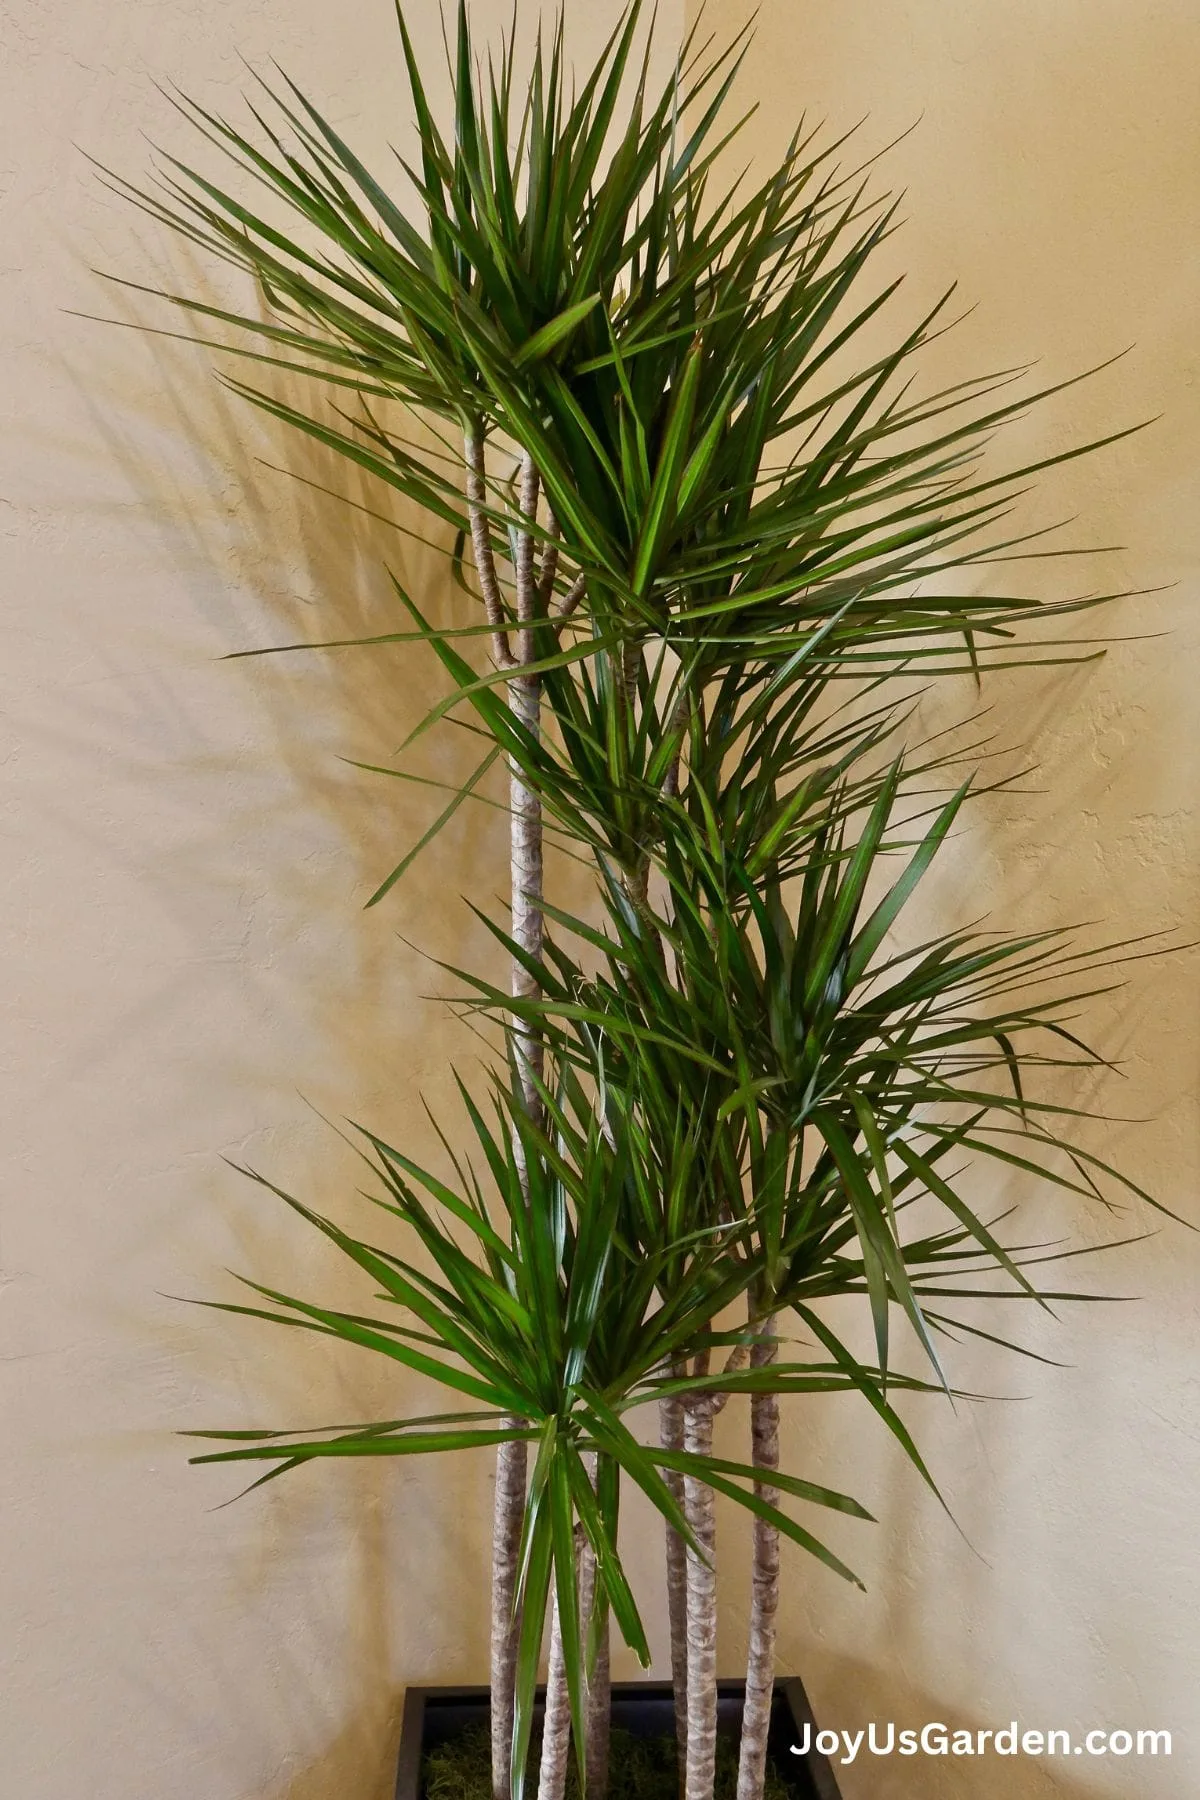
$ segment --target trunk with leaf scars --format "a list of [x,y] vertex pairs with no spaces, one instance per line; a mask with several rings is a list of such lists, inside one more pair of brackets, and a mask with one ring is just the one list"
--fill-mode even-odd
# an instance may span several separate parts
[[520,1531],[525,1499],[527,1458],[525,1440],[500,1445],[497,1457],[492,1552],[492,1605],[490,1650],[492,1779],[494,1800],[508,1800],[511,1793],[511,1765],[518,1621],[515,1606]]
[[537,1795],[537,1800],[562,1800],[565,1790],[570,1748],[571,1722],[565,1657],[557,1595],[552,1601],[552,1622]]
[[[749,1642],[736,1800],[760,1800],[763,1788],[773,1695],[779,1585],[779,1535],[776,1527],[759,1516],[753,1522],[753,1568]],[[773,1506],[778,1504],[778,1492],[768,1479],[779,1467],[779,1402],[777,1393],[763,1391],[751,1395],[752,1461],[761,1474],[755,1481],[756,1496]],[[767,1368],[775,1359],[777,1347],[773,1317],[759,1320],[750,1353],[750,1368]]]
[[[510,773],[512,938],[529,957],[540,962],[543,946],[543,823],[540,796],[528,786],[515,763]],[[516,599],[518,620],[516,662],[518,671],[535,662],[538,652],[533,625],[538,609],[539,596],[534,563],[534,541],[528,529],[517,533],[515,555]],[[544,1049],[536,1029],[518,1020],[514,1022],[519,1073],[528,1109],[537,1116],[541,1110],[535,1083],[543,1073]],[[541,726],[541,677],[517,672],[509,684],[509,704],[515,719],[533,739],[539,738]],[[522,514],[531,521],[536,517],[539,487],[537,472],[527,457],[522,464],[519,499]],[[512,992],[518,998],[536,997],[540,989],[535,975],[514,958],[512,972]]]
[[[717,1726],[716,1646],[715,1495],[708,1485],[689,1474],[684,1477],[684,1514],[700,1554],[689,1545],[686,1555],[687,1583],[687,1714],[688,1734],[684,1776],[684,1800],[713,1800]],[[709,1456],[712,1449],[714,1405],[711,1393],[689,1394],[684,1403],[684,1449],[693,1455]],[[707,1373],[707,1356],[697,1359],[696,1373]]]
[[[556,1597],[553,1602],[551,1640],[547,1678],[538,1800],[562,1800],[568,1771],[571,1724],[566,1662]],[[606,1613],[587,1694],[586,1725],[585,1792],[588,1800],[600,1800],[608,1788],[611,1692],[608,1618]],[[576,1561],[581,1629],[586,1641],[596,1600],[596,1556],[580,1524],[576,1526]],[[595,1453],[589,1453],[585,1459],[595,1485]]]
[[[666,1523],[666,1568],[671,1670],[674,1698],[676,1736],[681,1778],[686,1762],[688,1739],[687,1683],[688,1679],[687,1635],[687,1558],[684,1540],[672,1525]],[[660,1400],[660,1441],[665,1449],[678,1452],[684,1448],[684,1401],[679,1395],[669,1395]],[[674,1499],[684,1509],[684,1477],[676,1470],[663,1470],[663,1477]],[[672,1363],[670,1373],[675,1378],[681,1378],[686,1371],[682,1364]]]
[[[586,1800],[602,1800],[608,1789],[611,1722],[610,1634],[609,1617],[606,1609],[588,1694],[586,1777]],[[596,1603],[594,1574],[595,1563],[594,1553],[589,1549],[586,1553],[593,1567],[591,1606]]]
[[[521,948],[534,957],[541,957],[543,937],[542,893],[543,885],[542,825],[540,800],[514,768],[510,775],[512,937]],[[516,1019],[513,1026],[518,1073],[527,1106],[535,1116],[540,1110],[535,1081],[542,1076],[543,1048],[534,1029]],[[540,679],[517,675],[509,683],[512,716],[532,735],[537,736],[540,725]],[[516,998],[535,998],[539,990],[535,975],[514,958],[512,972],[512,991]]]
[[[540,730],[541,689],[538,677],[520,673],[536,657],[533,627],[540,597],[536,574],[532,532],[519,529],[514,553],[517,615],[517,652],[512,652],[492,543],[483,434],[479,430],[465,439],[466,484],[470,527],[477,572],[491,635],[492,659],[498,668],[510,672],[509,703],[515,718],[535,738]],[[527,1448],[522,1441],[501,1445],[498,1451],[493,1534],[491,1649],[491,1743],[493,1800],[510,1800],[518,1618],[516,1580],[527,1476]],[[529,957],[541,958],[543,938],[542,804],[514,764],[510,769],[511,936]],[[543,1048],[536,1031],[520,1020],[512,1021],[518,1077],[526,1106],[535,1115],[541,1110],[536,1088],[543,1066]],[[529,458],[522,465],[518,504],[527,519],[535,520],[540,482]],[[512,966],[512,992],[517,999],[535,996],[539,987],[533,974],[515,957]]]

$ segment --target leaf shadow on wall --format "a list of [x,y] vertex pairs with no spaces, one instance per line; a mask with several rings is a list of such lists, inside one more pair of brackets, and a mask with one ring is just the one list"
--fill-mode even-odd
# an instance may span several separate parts
[[[336,1127],[348,1115],[439,1166],[442,1156],[420,1108],[423,1095],[454,1133],[450,1058],[470,1080],[483,1049],[433,998],[453,985],[428,958],[498,971],[496,946],[459,902],[467,894],[493,912],[508,880],[503,786],[492,784],[493,807],[467,805],[378,908],[363,903],[443,806],[446,795],[350,768],[345,757],[387,766],[439,691],[435,659],[422,645],[405,644],[228,662],[205,670],[198,692],[220,680],[247,697],[247,738],[231,744],[200,719],[162,744],[171,683],[131,752],[147,782],[196,785],[225,804],[211,825],[175,844],[151,877],[190,935],[214,891],[232,891],[245,928],[231,951],[265,1021],[295,1029],[296,1068],[263,1067],[260,1040],[229,1042],[225,1074],[256,1097],[264,1124],[220,1148],[381,1243],[380,1216],[354,1195],[362,1170],[296,1096],[294,1082]],[[489,1458],[451,1456],[423,1470],[376,1460],[305,1470],[245,1502],[230,1573],[237,1609],[270,1608],[278,1587],[300,1584],[305,1639],[272,1647],[281,1721],[255,1721],[233,1682],[212,1671],[222,1728],[249,1747],[260,1730],[283,1735],[270,1760],[290,1772],[262,1789],[262,1800],[326,1800],[388,1792],[401,1679],[478,1679],[486,1664]],[[447,557],[368,516],[366,506],[408,524],[404,503],[310,440],[274,424],[212,382],[202,353],[141,339],[155,371],[141,422],[129,398],[92,418],[199,621],[198,638],[222,651],[372,635],[410,628],[385,571],[390,567],[431,618],[474,623],[471,601],[451,585]],[[232,1406],[206,1398],[202,1422],[320,1424],[432,1410],[439,1397],[427,1382],[349,1350],[319,1355],[303,1338],[236,1320],[195,1330],[174,1313],[160,1324],[201,1392],[229,1393],[230,1345],[239,1371]],[[277,1205],[229,1175],[216,1177],[204,1199],[223,1214],[237,1270],[308,1297],[367,1310],[370,1294]],[[478,740],[442,725],[423,739],[403,765],[439,782],[460,783],[479,760]],[[209,1256],[199,1267],[180,1254],[180,1288],[235,1298]],[[79,734],[113,742],[112,720],[85,712]],[[152,1004],[187,1005],[189,973],[180,991],[167,982]],[[178,1710],[181,1690],[167,1675],[157,1701]],[[294,377],[280,377],[292,402],[305,402]]]

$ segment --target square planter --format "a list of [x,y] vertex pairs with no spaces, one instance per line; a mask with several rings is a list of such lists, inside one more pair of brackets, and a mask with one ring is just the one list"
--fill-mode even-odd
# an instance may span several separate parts
[[[490,1690],[482,1687],[409,1687],[404,1700],[395,1792],[396,1800],[422,1800],[421,1767],[424,1750],[449,1741],[466,1728],[487,1722]],[[778,1773],[785,1779],[795,1800],[842,1800],[829,1760],[814,1749],[805,1758],[790,1753],[805,1723],[812,1724],[812,1714],[800,1679],[787,1677],[776,1680],[768,1753]],[[612,1722],[635,1735],[674,1737],[673,1691],[667,1682],[633,1682],[612,1684]],[[735,1732],[740,1722],[743,1699],[743,1682],[731,1680],[718,1682],[719,1728]]]

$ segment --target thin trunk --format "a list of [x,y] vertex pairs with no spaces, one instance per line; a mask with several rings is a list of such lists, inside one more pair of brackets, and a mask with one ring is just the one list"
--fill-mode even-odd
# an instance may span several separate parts
[[[543,916],[541,908],[543,885],[542,807],[538,794],[528,787],[514,764],[510,770],[511,860],[511,934],[514,942],[535,959],[541,959],[543,943]],[[514,1018],[513,1034],[518,1075],[526,1105],[535,1119],[542,1112],[536,1084],[543,1077],[544,1049],[539,1031],[527,1022]],[[536,738],[540,728],[540,679],[535,676],[514,676],[509,683],[509,703],[514,719]],[[517,999],[535,999],[540,991],[536,976],[514,957],[512,965],[512,992]]]
[[[516,1576],[526,1490],[527,1450],[523,1440],[502,1445],[498,1450],[493,1533],[491,1643],[491,1740],[493,1800],[510,1800],[516,1664],[520,1622],[516,1599]],[[467,501],[476,566],[487,618],[492,628],[491,653],[498,668],[511,672],[508,701],[515,717],[536,737],[540,729],[540,680],[519,671],[536,656],[533,626],[539,604],[532,533],[521,531],[516,552],[517,654],[511,648],[491,539],[483,435],[468,435],[465,445]],[[510,845],[513,939],[530,957],[541,958],[543,937],[542,817],[539,799],[510,766]],[[519,1081],[526,1104],[535,1115],[539,1108],[535,1082],[543,1067],[543,1047],[537,1031],[516,1019],[513,1025]],[[536,518],[539,477],[527,458],[521,475],[520,506],[527,518]],[[514,957],[511,988],[516,999],[536,995],[539,984]]]
[[570,617],[577,609],[584,597],[586,590],[586,577],[581,573],[575,578],[570,587],[557,603],[554,610],[557,617],[563,619]]
[[[688,1749],[687,1660],[687,1556],[684,1540],[672,1525],[666,1524],[666,1571],[672,1684],[681,1792]],[[665,1449],[679,1451],[684,1448],[684,1403],[681,1395],[668,1395],[659,1402],[660,1440]],[[677,1471],[663,1470],[664,1480],[682,1510],[684,1506],[684,1477]],[[683,1364],[676,1362],[671,1365],[671,1377],[680,1379],[686,1371]]]
[[517,665],[509,645],[502,592],[496,569],[491,539],[484,439],[481,431],[465,437],[466,490],[470,528],[477,573],[486,614],[491,630],[491,652],[497,668],[510,669]]
[[[586,1777],[586,1800],[603,1800],[608,1788],[611,1723],[611,1693],[609,1616],[606,1608],[594,1668],[588,1691]],[[593,1575],[593,1605],[595,1600]]]
[[[711,1488],[691,1474],[684,1477],[685,1516],[701,1555],[689,1546],[687,1553],[687,1684],[688,1734],[684,1786],[685,1800],[712,1800],[715,1771],[717,1713],[716,1646],[715,1497]],[[689,1395],[685,1402],[684,1447],[691,1455],[711,1455],[714,1411],[711,1393],[702,1392]],[[707,1359],[698,1357],[696,1373],[706,1373]]]
[[[609,657],[618,712],[622,760],[627,759],[629,742],[635,729],[639,677],[643,662],[643,643],[639,637],[624,642],[619,656]],[[643,816],[642,826],[626,854],[630,857],[622,879],[626,894],[654,941],[658,942],[658,934],[648,902],[651,856],[648,840],[658,821]]]
[[[608,1784],[611,1720],[610,1715],[611,1697],[609,1619],[606,1606],[596,1656],[587,1688],[586,1719],[585,1800],[603,1800]],[[579,1550],[579,1610],[584,1643],[590,1639],[593,1608],[604,1599],[598,1593],[596,1556],[582,1526],[577,1526]],[[584,1459],[593,1488],[597,1482],[597,1453],[587,1452]]]
[[663,797],[672,798],[678,794],[683,745],[691,702],[690,689],[681,674],[679,689],[667,723],[667,734],[672,737],[678,735],[679,743],[672,756],[670,765],[662,787]]
[[[526,784],[515,761],[510,768],[512,938],[532,960],[541,961],[543,946],[543,823],[540,796]],[[539,607],[533,540],[528,531],[519,532],[515,553],[518,668],[525,667],[538,658],[533,625]],[[542,1111],[534,1082],[543,1076],[544,1046],[536,1027],[514,1020],[518,1071],[527,1106],[535,1117]],[[536,740],[540,735],[541,677],[515,673],[509,684],[509,704],[515,720]],[[539,478],[530,458],[524,459],[518,496],[522,513],[531,520],[536,516]],[[518,999],[536,998],[541,991],[536,977],[514,957],[512,967],[512,993]]]
[[[776,1527],[756,1516],[753,1527],[753,1568],[749,1644],[736,1800],[762,1800],[773,1691],[779,1586],[779,1539]],[[776,1392],[756,1392],[751,1395],[752,1454],[755,1468],[763,1473],[755,1482],[756,1496],[772,1505],[778,1504],[778,1492],[768,1479],[779,1467],[779,1406]],[[767,1368],[775,1359],[777,1346],[773,1318],[766,1317],[758,1321],[750,1358],[751,1368]]]
[[[556,1594],[553,1605],[550,1652],[546,1688],[542,1751],[537,1800],[562,1800],[568,1771],[571,1728],[569,1692],[560,1618]],[[586,1722],[585,1793],[588,1800],[601,1800],[608,1787],[611,1694],[608,1619],[606,1613],[594,1668],[587,1689]],[[596,1598],[596,1559],[581,1525],[576,1526],[575,1544],[581,1633],[586,1643]],[[589,1453],[586,1458],[593,1486],[595,1482],[595,1453]]]
[[537,1795],[537,1800],[562,1800],[565,1790],[569,1758],[571,1724],[566,1665],[558,1603],[556,1594],[553,1603],[550,1647]]
[[510,1800],[516,1661],[519,1621],[515,1607],[517,1569],[526,1486],[526,1444],[524,1439],[500,1445],[497,1459],[492,1550],[492,1588],[490,1666],[491,1691],[490,1710],[493,1800]]

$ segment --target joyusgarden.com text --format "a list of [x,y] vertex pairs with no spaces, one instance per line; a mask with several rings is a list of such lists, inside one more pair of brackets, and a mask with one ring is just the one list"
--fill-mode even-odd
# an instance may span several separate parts
[[874,1722],[854,1730],[816,1730],[807,1722],[792,1747],[793,1755],[808,1756],[813,1750],[845,1767],[864,1756],[943,1757],[1007,1756],[1171,1757],[1173,1745],[1170,1730],[1093,1729],[1077,1734],[1061,1729],[1023,1729],[1016,1720],[998,1729],[954,1729],[936,1720],[916,1728],[900,1728],[893,1722]]

